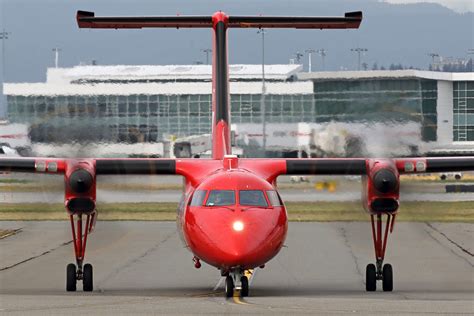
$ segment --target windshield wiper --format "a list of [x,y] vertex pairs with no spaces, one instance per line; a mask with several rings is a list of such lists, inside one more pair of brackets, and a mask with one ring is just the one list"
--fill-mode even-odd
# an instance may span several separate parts
[[211,207],[213,208],[220,207],[228,209],[232,211],[234,211],[236,210],[228,206],[220,205],[206,205],[206,207]]
[[256,205],[252,206],[249,206],[245,208],[242,208],[241,211],[245,211],[252,208],[260,208],[265,209],[269,209],[272,207],[267,206]]

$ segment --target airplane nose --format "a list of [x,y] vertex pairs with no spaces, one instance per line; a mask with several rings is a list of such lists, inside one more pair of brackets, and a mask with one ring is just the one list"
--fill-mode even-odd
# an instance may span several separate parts
[[[209,216],[196,216],[196,226],[199,227],[199,232],[194,233],[191,239],[195,241],[190,246],[195,254],[203,260],[215,266],[228,268],[237,266],[244,267],[253,267],[261,265],[265,263],[273,257],[280,249],[286,235],[286,217],[280,218],[278,210],[273,213],[261,214],[254,212],[230,212],[226,210],[212,218],[211,221]],[[274,210],[260,210],[259,212],[271,212]]]

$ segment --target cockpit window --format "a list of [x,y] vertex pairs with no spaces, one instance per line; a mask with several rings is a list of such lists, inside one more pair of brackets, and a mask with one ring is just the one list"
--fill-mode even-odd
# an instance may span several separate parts
[[210,193],[206,203],[206,206],[224,206],[235,205],[235,192],[232,190],[212,190]]
[[257,190],[241,190],[243,191],[239,191],[239,197],[240,205],[249,206],[269,207],[268,206],[268,204],[264,196],[264,195],[263,191]]
[[191,201],[190,206],[202,206],[207,193],[207,190],[196,190],[194,193],[194,194]]
[[267,191],[267,195],[269,200],[273,207],[274,206],[282,206],[283,204],[277,192],[275,191]]

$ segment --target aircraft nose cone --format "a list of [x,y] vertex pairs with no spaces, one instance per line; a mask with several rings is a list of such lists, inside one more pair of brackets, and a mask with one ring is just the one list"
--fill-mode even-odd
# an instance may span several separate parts
[[191,241],[190,246],[194,253],[203,260],[215,266],[227,268],[239,266],[242,267],[254,267],[263,264],[273,257],[280,249],[286,235],[286,217],[279,218],[279,212],[275,210],[275,214],[260,214],[255,212],[270,212],[274,210],[262,210],[247,213],[243,212],[234,213],[227,210],[215,216],[211,221],[208,216],[196,216],[196,223],[194,232],[190,232],[188,240]]

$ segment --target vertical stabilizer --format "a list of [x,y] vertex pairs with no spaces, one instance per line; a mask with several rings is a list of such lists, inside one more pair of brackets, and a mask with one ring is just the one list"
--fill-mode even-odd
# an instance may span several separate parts
[[225,155],[231,154],[230,133],[230,120],[228,75],[227,40],[228,16],[221,12],[216,12],[213,16],[213,54],[212,77],[212,154],[213,159],[223,159]]

